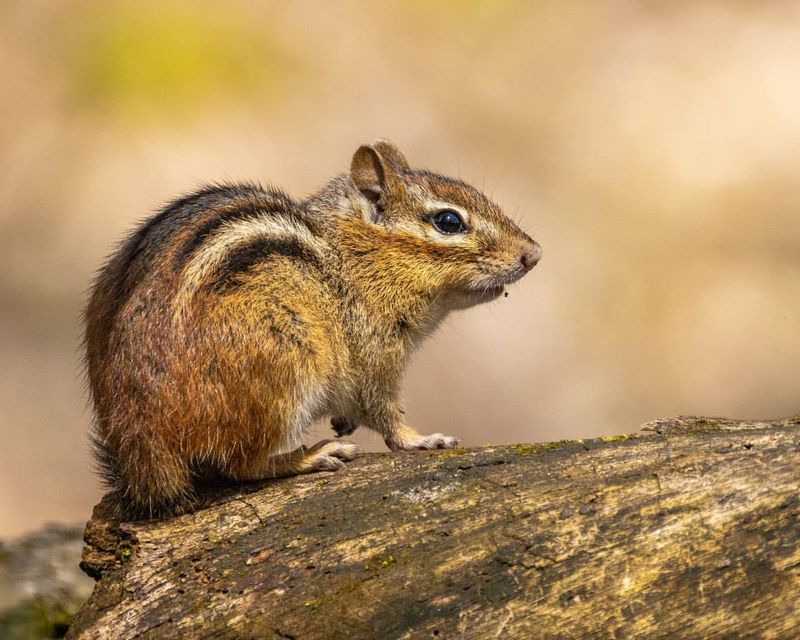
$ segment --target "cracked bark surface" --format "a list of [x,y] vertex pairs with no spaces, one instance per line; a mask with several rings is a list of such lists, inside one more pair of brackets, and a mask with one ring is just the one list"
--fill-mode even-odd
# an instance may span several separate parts
[[337,474],[318,474],[211,491],[198,512],[161,522],[118,523],[106,518],[106,503],[101,501],[87,527],[83,569],[98,579],[94,593],[70,626],[70,638],[707,638],[797,638],[800,629],[800,416],[776,422],[749,422],[704,418],[674,418],[645,424],[646,434],[580,441],[408,454],[368,454]]

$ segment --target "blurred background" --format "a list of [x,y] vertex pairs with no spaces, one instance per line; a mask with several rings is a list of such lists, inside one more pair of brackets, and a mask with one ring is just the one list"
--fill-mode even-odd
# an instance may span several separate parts
[[[480,0],[428,2],[159,2],[6,0],[0,4],[0,512],[0,538],[15,536],[50,522],[81,522],[102,494],[88,452],[86,435],[90,420],[81,373],[80,314],[93,273],[130,227],[175,195],[212,180],[254,179],[276,184],[300,198],[347,168],[356,146],[383,136],[399,144],[413,164],[463,178],[488,192],[544,246],[544,261],[504,299],[451,318],[415,358],[406,379],[406,403],[411,422],[424,432],[441,431],[462,437],[466,445],[574,438],[635,431],[643,421],[675,414],[778,417],[800,413],[800,5],[796,2],[539,2]],[[357,439],[371,449],[383,448],[379,438],[360,432]]]

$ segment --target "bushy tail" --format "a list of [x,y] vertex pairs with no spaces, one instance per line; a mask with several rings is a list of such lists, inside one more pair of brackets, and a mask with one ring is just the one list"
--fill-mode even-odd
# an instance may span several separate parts
[[96,431],[91,436],[92,447],[97,471],[106,487],[111,490],[118,518],[132,520],[165,517],[185,512],[193,504],[192,475],[186,462],[178,455],[166,447],[156,438],[148,438],[141,434],[126,441],[119,452],[112,450],[105,438]]
[[112,490],[117,490],[121,477],[121,470],[116,458],[112,453],[105,439],[96,428],[90,433],[90,444],[92,453],[95,463],[95,471],[100,478],[105,488]]

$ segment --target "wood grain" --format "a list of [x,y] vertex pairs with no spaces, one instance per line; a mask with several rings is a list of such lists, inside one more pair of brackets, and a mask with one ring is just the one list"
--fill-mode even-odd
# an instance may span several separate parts
[[209,492],[198,512],[161,522],[118,523],[107,519],[102,501],[87,526],[83,568],[99,579],[94,592],[69,629],[70,638],[730,638],[800,638],[800,416],[776,422],[748,422],[707,418],[673,418],[644,425],[649,433],[589,440],[426,453],[365,455],[340,473],[312,475]]

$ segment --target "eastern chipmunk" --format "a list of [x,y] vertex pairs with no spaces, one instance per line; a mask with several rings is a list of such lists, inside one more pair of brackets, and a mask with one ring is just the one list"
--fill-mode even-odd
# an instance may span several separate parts
[[209,475],[244,481],[341,468],[358,454],[355,445],[336,439],[305,448],[299,442],[315,420],[328,415],[338,436],[348,435],[361,423],[381,434],[391,451],[456,447],[458,439],[440,434],[422,435],[405,423],[397,392],[410,354],[450,311],[493,300],[540,261],[541,248],[478,190],[459,180],[411,168],[402,153],[386,140],[356,150],[349,170],[303,202],[295,201],[280,190],[249,184],[213,185],[175,201],[142,224],[99,271],[85,315],[86,369],[95,410],[94,447],[100,470],[116,493],[121,515],[139,517],[179,513],[192,506],[193,479]]

